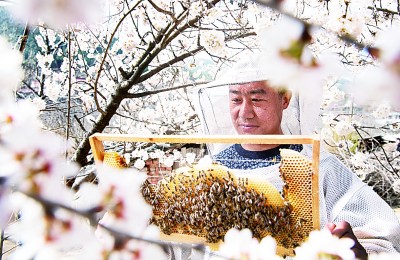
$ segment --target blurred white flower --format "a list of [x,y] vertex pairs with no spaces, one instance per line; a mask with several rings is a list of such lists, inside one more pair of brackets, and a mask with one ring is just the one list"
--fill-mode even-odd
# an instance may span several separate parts
[[328,127],[325,127],[321,129],[321,139],[326,140],[329,144],[329,142],[334,140],[334,138],[332,137],[334,137],[333,133],[332,128]]
[[[271,237],[266,237],[259,243],[257,239],[253,238],[250,230],[246,229],[238,230],[233,228],[229,230],[226,234],[224,238],[224,243],[220,247],[218,254],[225,259],[241,259],[246,260],[275,259],[282,259],[276,255],[276,244],[275,240]],[[211,258],[214,259],[221,259],[216,257]]]
[[149,158],[149,155],[147,151],[143,149],[139,148],[138,148],[134,150],[131,154],[133,158],[140,158],[145,161]]
[[334,102],[339,102],[344,100],[345,96],[345,92],[338,89],[338,88],[334,88],[330,91],[331,95],[331,96]]
[[350,160],[355,167],[365,168],[367,166],[368,158],[369,160],[369,155],[361,152],[356,152],[356,153],[352,155]]
[[38,61],[38,67],[39,65],[42,69],[50,67],[53,61],[54,61],[54,57],[53,54],[49,54],[43,55],[40,53],[39,52],[36,56],[36,58]]
[[132,50],[138,46],[139,42],[136,36],[134,35],[126,35],[128,36],[124,36],[120,39],[122,42],[123,50],[128,53],[132,51]]
[[22,20],[24,21],[28,16],[30,23],[36,24],[40,21],[42,21],[46,24],[55,29],[65,29],[68,25],[81,22],[90,23],[96,22],[102,14],[102,8],[104,7],[105,1],[91,0],[82,1],[78,0],[70,0],[66,1],[54,0],[17,0],[14,6],[14,14]]
[[339,238],[333,235],[326,229],[318,230],[311,231],[307,241],[303,243],[295,249],[296,256],[293,258],[297,260],[322,259],[334,259],[339,258],[345,260],[355,259],[354,252],[350,249],[354,244],[353,240],[349,238]]
[[391,111],[391,106],[387,104],[381,104],[375,109],[372,114],[375,118],[379,119],[383,119],[388,117]]
[[328,126],[335,121],[333,119],[336,117],[332,114],[330,114],[326,113],[322,115],[322,122],[324,125],[328,125]]
[[173,151],[173,158],[175,161],[179,161],[182,157],[182,155],[180,151],[175,149]]
[[400,53],[400,47],[396,44],[400,39],[400,27],[394,27],[377,35],[376,46],[378,48],[375,52],[380,62],[376,67],[370,67],[366,69],[358,76],[354,86],[353,92],[355,97],[355,100],[361,104],[367,104],[372,101],[376,101],[380,102],[385,101],[389,101],[392,106],[398,111],[400,107],[398,100],[400,99],[400,92],[398,87],[400,84],[400,65],[399,61]]
[[145,166],[145,161],[139,158],[139,159],[136,160],[134,164],[134,167],[140,170],[144,168]]
[[36,97],[31,100],[31,101],[36,107],[38,111],[43,110],[46,108],[46,103],[44,99],[43,101],[43,99],[39,97]]
[[124,157],[126,163],[129,164],[131,160],[131,158],[130,154],[125,154],[127,153],[123,154],[123,158]]
[[23,75],[22,66],[21,68],[22,60],[22,56],[18,51],[13,50],[5,38],[0,37],[0,58],[1,56],[0,65],[0,103],[7,102],[11,102],[13,99],[13,92],[17,89],[19,81],[22,79]]
[[359,75],[356,80],[352,90],[355,101],[359,104],[364,105],[370,104],[372,102],[389,102],[395,109],[399,110],[400,108],[398,101],[400,98],[400,92],[398,89],[400,82],[400,75],[397,75],[383,66],[378,67],[371,67],[366,69]]
[[[100,255],[100,249],[95,239],[93,231],[86,221],[74,214],[61,209],[54,209],[47,211],[37,202],[21,194],[15,193],[12,198],[12,203],[15,210],[19,212],[20,219],[9,227],[9,231],[14,241],[18,241],[21,243],[12,254],[11,259],[30,259],[38,257],[38,255],[49,257],[47,254],[55,256],[60,256],[66,252],[78,249],[83,256],[85,253],[96,255]],[[84,242],[85,247],[81,247]]]
[[150,205],[146,203],[139,189],[147,177],[145,173],[132,169],[119,169],[103,166],[98,168],[99,188],[101,193],[103,194],[103,207],[107,210],[107,214],[101,221],[102,225],[110,226],[118,230],[129,234],[138,236],[144,231],[152,214],[152,210]]
[[345,136],[355,131],[354,127],[353,126],[350,121],[344,120],[340,120],[342,121],[337,122],[334,128],[337,134],[341,136]]
[[220,8],[212,8],[207,10],[206,15],[203,19],[203,22],[208,23],[214,23],[217,19],[221,19],[224,15],[224,14]]
[[172,167],[174,163],[174,157],[169,155],[168,156],[164,156],[162,159],[162,164],[163,164],[167,167]]
[[193,164],[196,158],[196,154],[194,153],[187,153],[186,156],[186,162],[190,164]]
[[164,151],[160,150],[161,149],[156,149],[156,150],[150,153],[149,155],[151,159],[159,159],[163,158],[164,154],[165,154]]
[[260,33],[260,37],[262,48],[267,55],[263,60],[263,66],[269,74],[269,80],[273,86],[284,86],[295,91],[302,88],[307,88],[308,95],[315,95],[315,98],[319,98],[320,93],[322,92],[323,82],[327,76],[340,72],[338,57],[329,53],[321,54],[317,59],[308,47],[312,38],[311,32],[307,31],[301,23],[288,18],[283,18],[275,25]]
[[400,47],[397,43],[400,39],[400,27],[395,26],[390,29],[385,31],[380,32],[377,36],[376,42],[375,43],[375,47],[379,48],[379,58],[383,63],[387,65],[394,70],[395,73],[399,74],[399,65]]
[[36,35],[35,38],[37,44],[39,48],[43,49],[43,50],[47,49],[47,45],[44,40],[42,35]]
[[210,155],[206,155],[198,161],[198,167],[201,168],[208,168],[212,165],[213,161]]
[[350,35],[353,37],[358,38],[361,34],[365,25],[365,21],[363,20],[361,16],[356,15],[350,16],[344,17],[342,16],[337,18],[331,19],[324,25],[331,30],[336,32],[340,35]]

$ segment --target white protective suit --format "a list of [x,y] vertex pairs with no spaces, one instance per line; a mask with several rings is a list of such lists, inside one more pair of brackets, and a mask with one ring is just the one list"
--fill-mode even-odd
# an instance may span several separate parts
[[[391,252],[400,252],[400,224],[391,207],[334,156],[321,149],[319,170],[320,196],[320,219],[322,228],[329,222],[337,223],[344,220],[350,223],[356,236],[368,253]],[[262,62],[263,56],[259,54],[256,58],[250,59],[236,66],[222,77],[211,84],[197,89],[194,96],[205,134],[236,134],[230,119],[228,90],[230,85],[264,80],[268,80],[268,73],[262,70]],[[313,134],[319,114],[319,110],[322,97],[322,85],[321,89],[315,90],[300,89],[293,93],[289,106],[284,112],[281,125],[285,134]],[[241,170],[236,172],[241,175],[255,174],[263,176],[281,190],[283,183],[279,176],[279,163],[272,166],[250,170]],[[208,146],[210,154],[215,155],[227,146],[217,144]],[[305,145],[301,153],[310,158],[312,155],[310,146]]]

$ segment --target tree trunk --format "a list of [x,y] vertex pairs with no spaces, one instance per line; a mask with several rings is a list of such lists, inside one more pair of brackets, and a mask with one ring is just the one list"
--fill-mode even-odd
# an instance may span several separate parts
[[91,147],[90,148],[89,137],[96,133],[101,132],[107,127],[111,119],[115,114],[121,103],[127,94],[129,89],[130,88],[123,88],[119,87],[115,94],[116,95],[111,95],[111,99],[104,110],[104,114],[100,114],[100,115],[94,126],[87,134],[78,147],[72,160],[76,162],[82,166],[84,166],[88,163],[87,159],[87,155],[89,154]]

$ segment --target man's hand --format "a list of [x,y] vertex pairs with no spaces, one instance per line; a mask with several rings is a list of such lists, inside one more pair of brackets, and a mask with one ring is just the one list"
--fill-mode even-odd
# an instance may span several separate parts
[[366,260],[369,258],[365,249],[359,242],[354,234],[352,229],[349,223],[345,221],[343,221],[337,224],[331,223],[326,223],[325,228],[329,230],[332,234],[340,238],[344,237],[351,238],[355,243],[353,247],[351,248],[354,253],[356,258],[359,259]]

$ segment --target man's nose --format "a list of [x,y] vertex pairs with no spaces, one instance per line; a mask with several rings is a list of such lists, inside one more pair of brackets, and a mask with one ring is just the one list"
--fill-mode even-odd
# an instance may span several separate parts
[[239,114],[240,117],[246,119],[250,119],[254,117],[254,111],[253,106],[251,102],[252,101],[248,101],[244,100],[241,105],[240,109]]

